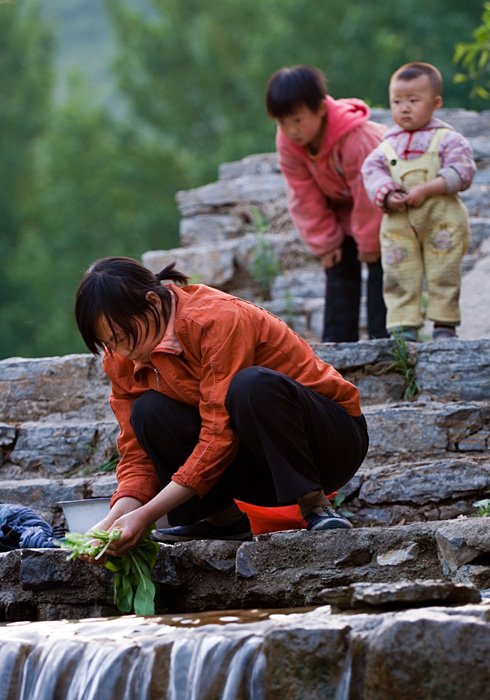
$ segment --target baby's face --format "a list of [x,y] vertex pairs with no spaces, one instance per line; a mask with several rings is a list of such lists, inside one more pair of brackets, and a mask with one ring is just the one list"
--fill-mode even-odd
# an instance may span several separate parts
[[435,93],[428,75],[421,75],[416,78],[409,80],[402,80],[396,77],[391,80],[389,91],[391,112],[395,123],[406,131],[414,131],[421,128],[429,122],[434,112],[442,106],[442,97]]

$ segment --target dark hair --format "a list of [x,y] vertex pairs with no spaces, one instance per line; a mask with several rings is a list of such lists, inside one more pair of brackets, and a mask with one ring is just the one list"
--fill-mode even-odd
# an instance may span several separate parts
[[421,62],[412,62],[402,66],[393,74],[392,79],[397,79],[405,81],[410,81],[424,75],[428,76],[435,95],[441,95],[442,93],[443,82],[441,73],[436,67],[430,64]]
[[284,117],[295,113],[299,107],[305,105],[314,112],[318,110],[325,97],[327,89],[325,75],[318,69],[311,66],[300,65],[290,68],[283,68],[276,72],[269,80],[266,91],[266,108],[269,117],[273,119]]
[[[156,321],[156,336],[160,331],[162,319],[167,324],[171,308],[171,295],[169,290],[161,284],[161,280],[168,280],[185,285],[188,281],[187,276],[175,269],[175,262],[167,266],[156,275],[136,260],[124,257],[108,257],[97,261],[91,265],[80,282],[75,298],[75,315],[78,328],[87,347],[93,354],[99,354],[106,346],[96,335],[95,328],[101,317],[105,318],[112,333],[116,336],[116,330],[132,341],[133,347],[138,341],[138,326],[135,320],[142,320],[149,329],[149,314]],[[146,299],[147,292],[155,292],[162,301],[162,317],[152,303]]]

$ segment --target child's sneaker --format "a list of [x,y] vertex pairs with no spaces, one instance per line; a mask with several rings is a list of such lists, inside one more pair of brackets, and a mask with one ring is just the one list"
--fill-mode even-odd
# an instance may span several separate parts
[[450,326],[436,323],[433,329],[433,340],[452,339],[457,338],[456,328],[454,326]]
[[416,327],[404,326],[394,327],[388,330],[392,338],[401,340],[403,338],[407,342],[418,342],[419,338],[418,330]]
[[320,531],[334,529],[348,529],[353,527],[351,522],[349,520],[329,506],[324,505],[315,508],[303,518],[307,521],[307,530],[314,531]]

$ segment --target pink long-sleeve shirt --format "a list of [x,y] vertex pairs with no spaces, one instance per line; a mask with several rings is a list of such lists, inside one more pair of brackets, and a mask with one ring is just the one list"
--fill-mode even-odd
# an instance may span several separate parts
[[278,128],[276,142],[280,166],[287,182],[288,203],[290,214],[299,232],[313,253],[320,256],[339,248],[346,234],[354,238],[360,252],[379,252],[379,230],[381,214],[367,196],[362,182],[361,167],[365,158],[379,142],[385,130],[382,125],[369,121],[370,109],[365,103],[354,98],[335,100],[327,95],[327,123],[322,147],[313,160],[305,147],[295,144]]
[[[394,149],[398,157],[407,160],[415,159],[426,152],[436,129],[445,128],[449,130],[442,140],[438,152],[441,167],[438,173],[446,180],[447,194],[451,194],[468,189],[476,172],[476,165],[474,161],[471,147],[468,141],[448,124],[433,117],[422,129],[409,132],[398,126],[394,126],[385,134],[384,138]],[[375,148],[365,161],[362,167],[362,175],[367,193],[372,202],[383,211],[390,212],[385,206],[386,196],[392,191],[400,191],[400,186],[392,180],[389,170],[386,154],[379,148]]]

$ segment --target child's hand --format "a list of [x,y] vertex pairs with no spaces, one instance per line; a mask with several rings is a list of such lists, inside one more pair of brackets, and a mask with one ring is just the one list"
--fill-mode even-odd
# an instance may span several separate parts
[[406,200],[407,198],[407,194],[403,192],[399,191],[393,191],[388,194],[386,198],[386,202],[387,208],[396,211],[404,211],[407,206]]
[[343,248],[339,247],[332,251],[321,256],[322,266],[327,269],[331,268],[341,262],[342,258],[342,249]]
[[380,253],[370,252],[359,252],[358,255],[358,260],[362,263],[368,263],[368,264],[377,262],[380,258]]
[[420,185],[415,187],[407,194],[405,199],[407,206],[418,207],[422,206],[425,202],[429,195],[426,185]]

